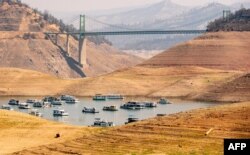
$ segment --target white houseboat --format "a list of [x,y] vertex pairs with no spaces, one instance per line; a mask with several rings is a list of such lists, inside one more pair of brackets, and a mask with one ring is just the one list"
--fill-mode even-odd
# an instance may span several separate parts
[[22,103],[20,104],[19,104],[18,108],[21,109],[30,109],[31,108],[28,103]]
[[162,104],[171,104],[171,102],[166,99],[162,99],[164,98],[160,99],[161,100],[157,103]]
[[112,122],[110,122],[103,120],[102,120],[98,118],[97,117],[93,125],[91,126],[94,127],[112,127],[116,125]]
[[56,116],[67,116],[70,115],[66,112],[64,111],[66,110],[60,109],[62,110],[57,109],[55,110],[53,110],[53,115]]
[[99,113],[99,111],[94,108],[88,108],[84,107],[82,111],[84,113]]
[[118,111],[118,110],[117,106],[106,106],[102,109],[105,111]]
[[11,106],[7,105],[3,105],[2,104],[1,109],[5,110],[9,110],[10,111],[14,110]]
[[79,101],[76,97],[68,95],[62,95],[61,98],[61,100],[65,102],[65,103],[72,104],[78,103]]
[[133,101],[131,102],[132,101],[128,102],[120,106],[122,107],[119,108],[132,110],[138,110],[146,108],[144,107],[146,106],[142,103]]
[[32,109],[30,113],[29,114],[34,116],[41,117],[44,115],[41,113],[36,109]]
[[93,100],[98,101],[105,101],[106,100],[106,96],[105,95],[97,94],[93,97]]
[[40,101],[38,101],[34,103],[33,106],[33,107],[40,108],[44,107],[44,103]]
[[18,100],[13,99],[9,100],[8,104],[11,105],[19,105],[19,100]]
[[34,99],[28,99],[26,102],[26,103],[33,104],[38,101]]
[[145,101],[147,102],[142,102],[145,106],[147,108],[152,108],[157,107],[157,103],[155,102],[151,102]]
[[63,105],[64,102],[65,104],[65,102],[58,99],[53,100],[51,101],[51,105],[60,105],[58,106]]
[[106,96],[108,100],[109,99],[112,100],[110,99],[115,100],[117,99],[118,100],[123,100],[124,98],[125,97],[119,94],[111,94]]

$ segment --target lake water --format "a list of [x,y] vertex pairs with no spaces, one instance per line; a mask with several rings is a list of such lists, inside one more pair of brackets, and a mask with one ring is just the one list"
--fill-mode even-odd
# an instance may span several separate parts
[[[174,99],[169,100],[175,104],[162,105],[158,104],[158,107],[154,108],[150,108],[139,110],[131,110],[119,109],[119,111],[114,112],[104,111],[102,110],[104,106],[108,106],[115,105],[118,107],[122,104],[128,101],[133,100],[140,101],[151,100],[153,99],[127,98],[124,100],[117,100],[97,101],[93,101],[92,98],[79,97],[80,102],[76,104],[65,104],[58,109],[63,109],[69,113],[69,116],[63,117],[53,117],[53,110],[58,108],[58,106],[53,107],[49,108],[36,108],[39,112],[43,113],[43,118],[54,121],[62,122],[67,124],[83,126],[89,126],[93,124],[95,118],[100,118],[105,120],[114,122],[116,126],[117,125],[124,125],[128,118],[131,117],[139,118],[141,120],[156,117],[157,114],[171,114],[190,110],[209,107],[217,105],[214,103],[206,103],[202,102],[186,101]],[[101,112],[100,113],[94,114],[90,114],[82,113],[82,109],[85,107],[92,108],[94,107]],[[10,98],[4,97],[0,97],[0,106],[7,105]],[[20,97],[16,97],[20,102],[20,103],[24,102],[28,99],[40,99],[38,98],[26,97],[24,98]],[[15,106],[11,106],[15,109],[13,110],[24,113],[29,113],[31,110],[22,110]]]

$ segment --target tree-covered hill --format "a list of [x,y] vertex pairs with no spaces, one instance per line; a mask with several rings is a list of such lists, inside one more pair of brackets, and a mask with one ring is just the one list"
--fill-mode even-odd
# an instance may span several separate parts
[[209,24],[207,27],[208,31],[213,31],[211,32],[220,31],[250,31],[250,9],[244,9],[244,8],[237,11],[235,13],[231,14],[227,17],[226,18],[222,18],[218,19],[213,22],[209,23]]

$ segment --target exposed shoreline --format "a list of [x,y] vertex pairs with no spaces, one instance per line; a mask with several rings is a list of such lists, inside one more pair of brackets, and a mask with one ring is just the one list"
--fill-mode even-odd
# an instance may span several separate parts
[[[199,154],[206,152],[209,154],[221,154],[223,151],[223,138],[243,138],[250,137],[250,127],[248,123],[249,122],[250,102],[245,102],[243,103],[238,103],[223,105],[219,105],[214,107],[191,110],[186,112],[182,112],[165,116],[166,117],[157,117],[141,121],[137,123],[133,124],[109,129],[105,129],[101,132],[93,132],[90,134],[79,135],[75,137],[72,137],[66,141],[58,143],[56,142],[52,145],[38,145],[35,147],[27,148],[23,151],[14,153],[15,154],[24,154],[47,153],[51,152],[56,153],[71,153],[86,154],[90,153],[99,154],[105,154],[116,153],[118,154],[131,153],[135,152],[140,154],[148,151],[152,154],[157,153],[172,153],[176,152],[183,153],[189,153],[194,152]],[[204,135],[210,129],[214,130],[208,135]]]
[[[145,99],[158,100],[162,98],[171,99],[169,100],[174,99],[188,101],[200,102],[209,103],[222,104],[233,103],[246,102],[244,101],[227,101],[213,100],[209,100],[195,99],[191,99],[186,97],[180,96],[181,97],[163,96],[140,96],[136,95],[132,96],[131,95],[129,96],[125,96],[123,97],[128,98]],[[32,95],[34,96],[26,95],[0,95],[0,99],[2,97],[7,98],[9,97],[11,99],[16,97],[21,98],[42,98],[46,96],[53,96],[57,97],[61,95],[43,95],[45,96],[37,95]],[[94,96],[74,96],[77,98],[91,98]],[[72,95],[71,93],[70,95]]]

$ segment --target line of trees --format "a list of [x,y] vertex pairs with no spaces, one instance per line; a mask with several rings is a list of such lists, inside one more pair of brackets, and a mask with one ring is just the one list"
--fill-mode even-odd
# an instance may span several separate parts
[[250,31],[250,9],[247,9],[243,8],[239,10],[225,18],[221,18],[214,21],[210,23],[209,23],[207,27],[208,31],[214,32],[219,31]]

